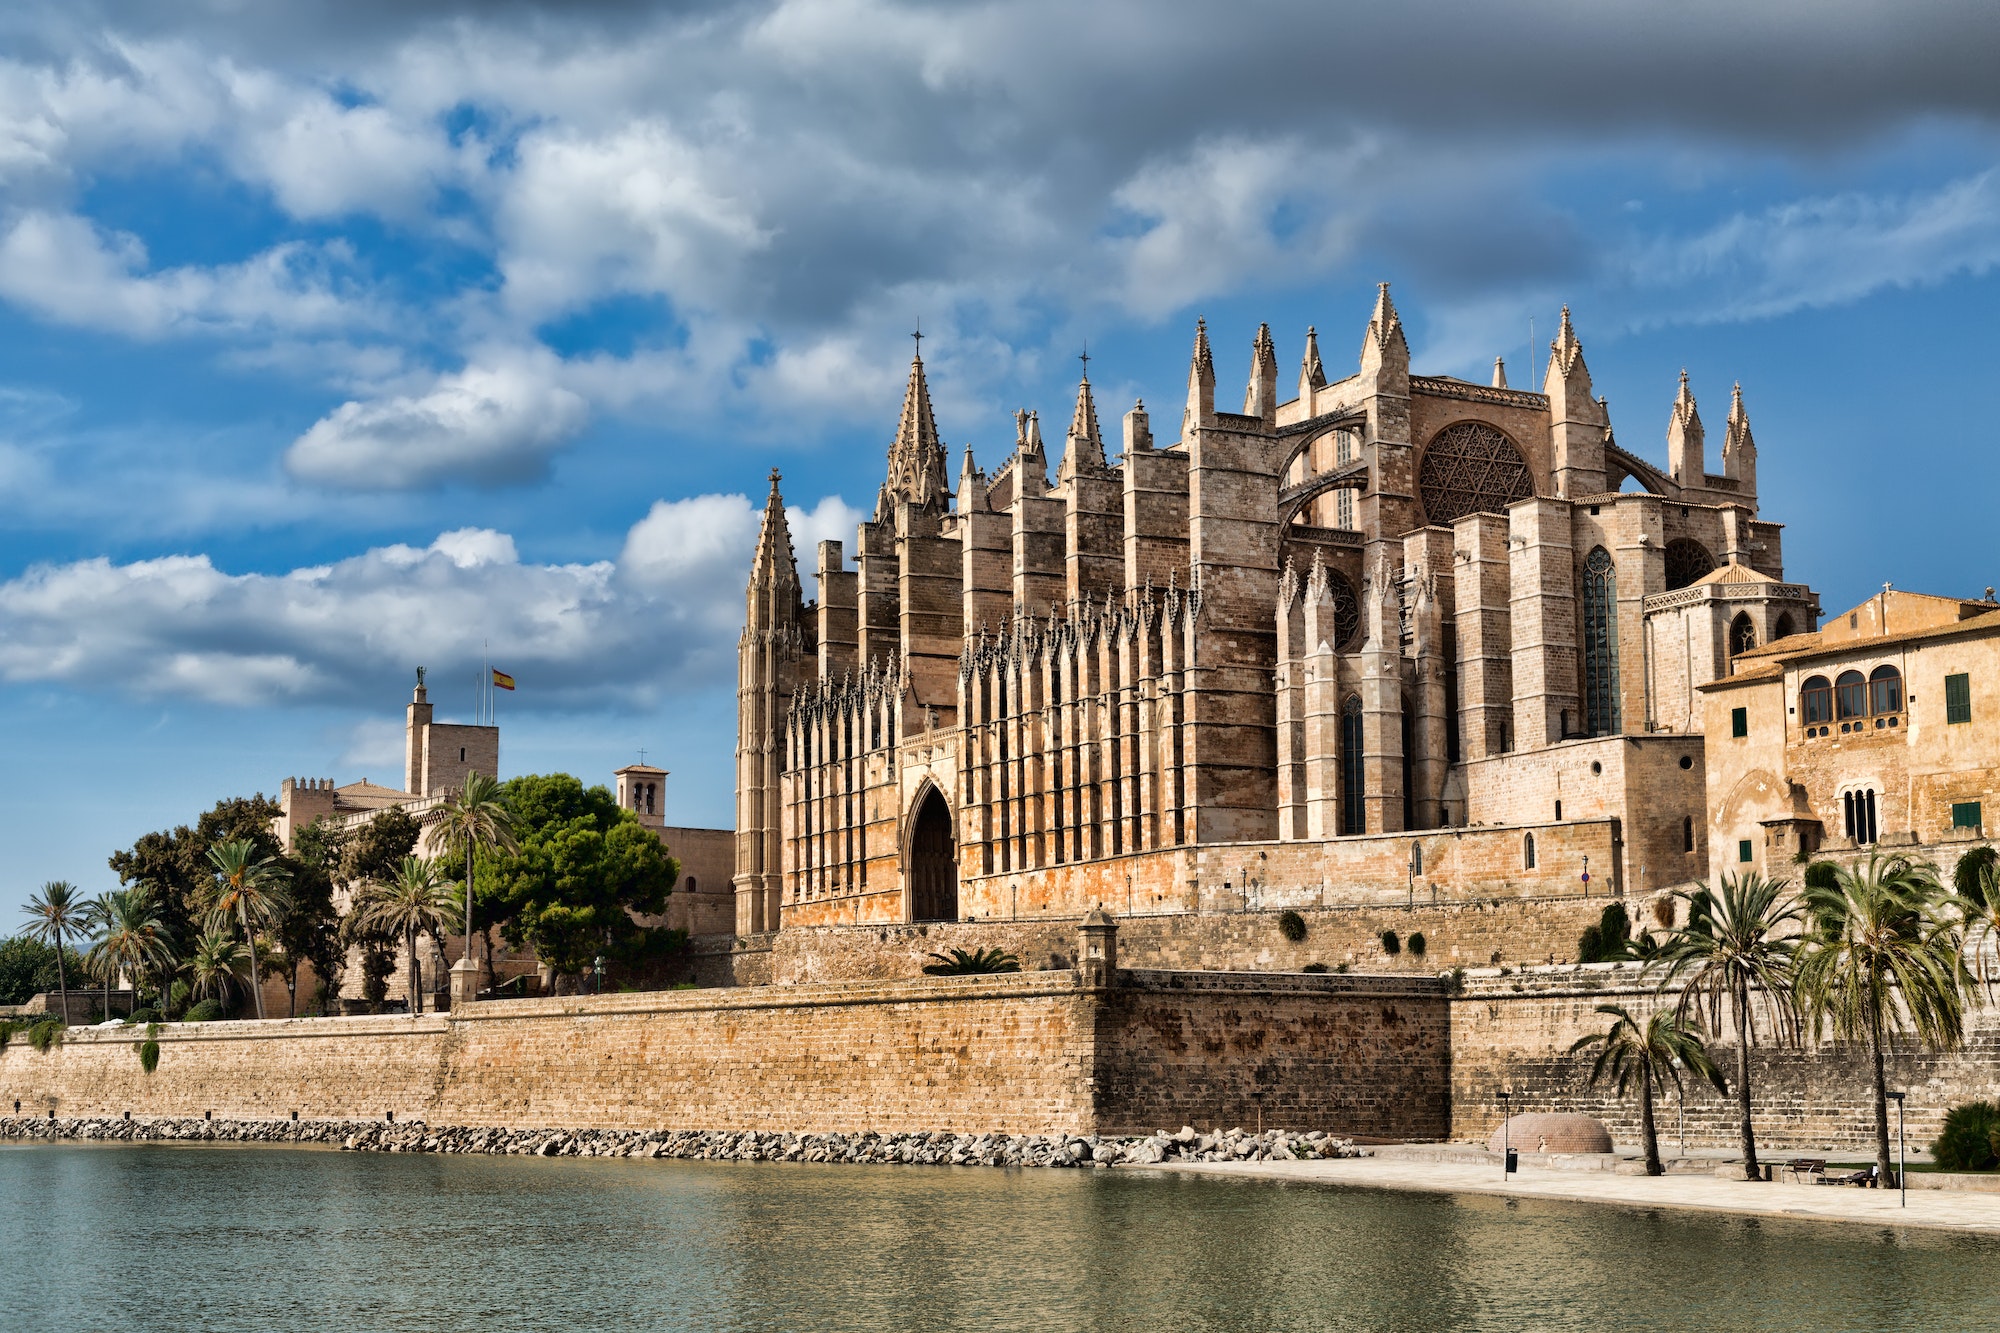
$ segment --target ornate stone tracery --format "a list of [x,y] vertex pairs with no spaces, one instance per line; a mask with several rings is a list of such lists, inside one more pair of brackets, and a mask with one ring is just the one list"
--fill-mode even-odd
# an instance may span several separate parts
[[1716,561],[1707,548],[1699,542],[1688,538],[1679,538],[1667,542],[1665,549],[1665,569],[1666,587],[1670,591],[1688,587],[1716,568]]
[[1504,512],[1507,505],[1535,495],[1533,476],[1523,456],[1505,434],[1484,422],[1462,421],[1440,430],[1425,450],[1419,468],[1418,485],[1428,523],[1445,526],[1468,514],[1482,512]]

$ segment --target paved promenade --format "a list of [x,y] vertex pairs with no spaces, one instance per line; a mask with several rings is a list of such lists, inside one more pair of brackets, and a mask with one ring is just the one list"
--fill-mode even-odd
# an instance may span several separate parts
[[1503,1181],[1497,1166],[1388,1159],[1359,1158],[1322,1161],[1170,1164],[1161,1168],[1230,1176],[1265,1178],[1375,1188],[1487,1194],[1644,1207],[1670,1207],[1826,1221],[2000,1234],[2000,1194],[1911,1190],[1904,1208],[1896,1191],[1786,1183],[1756,1184],[1700,1175],[1630,1176],[1598,1171],[1521,1171]]

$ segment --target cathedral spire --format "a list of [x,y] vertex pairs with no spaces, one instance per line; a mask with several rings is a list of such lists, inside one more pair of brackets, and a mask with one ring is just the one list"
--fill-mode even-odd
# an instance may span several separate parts
[[1551,342],[1551,358],[1549,364],[1549,376],[1567,378],[1575,374],[1582,366],[1582,348],[1572,325],[1569,307],[1564,305],[1561,312],[1558,334]]
[[1746,410],[1743,406],[1741,384],[1734,384],[1723,450],[1723,474],[1738,480],[1747,494],[1755,495],[1757,451]]
[[1390,285],[1386,282],[1378,284],[1378,299],[1371,316],[1368,328],[1368,338],[1379,351],[1386,352],[1394,342],[1405,342],[1404,350],[1407,355],[1407,347],[1400,319],[1390,295]]
[[780,485],[780,472],[774,468],[769,475],[770,487],[751,566],[750,585],[752,589],[769,589],[798,584],[794,551]]
[[1189,373],[1187,402],[1183,423],[1183,439],[1196,429],[1213,421],[1215,377],[1213,358],[1205,326],[1205,319],[1199,319]]
[[1276,400],[1277,363],[1274,344],[1268,323],[1261,323],[1254,341],[1251,373],[1245,396],[1244,415],[1259,418],[1267,422],[1275,422]]
[[[1309,325],[1301,367],[1299,386],[1300,399],[1307,399],[1313,390],[1324,387],[1327,381],[1316,338],[1316,328]],[[1311,415],[1309,401],[1306,414]]]
[[1400,320],[1393,303],[1387,282],[1378,285],[1378,297],[1364,337],[1359,367],[1364,380],[1372,380],[1379,388],[1396,393],[1406,392],[1405,384],[1409,371],[1409,349]]
[[1670,474],[1684,485],[1702,486],[1705,470],[1704,431],[1695,399],[1690,389],[1688,372],[1684,368],[1680,375],[1679,387],[1674,401],[1667,434]]
[[1098,417],[1087,372],[1086,358],[1085,371],[1080,381],[1072,420],[1067,434],[1065,456],[1060,468],[1059,476],[1073,476],[1080,466],[1105,467],[1105,458]]
[[945,509],[949,493],[944,448],[937,429],[920,353],[913,356],[897,433],[888,454],[888,472],[878,505],[877,521],[888,519],[897,504],[907,502],[938,513]]

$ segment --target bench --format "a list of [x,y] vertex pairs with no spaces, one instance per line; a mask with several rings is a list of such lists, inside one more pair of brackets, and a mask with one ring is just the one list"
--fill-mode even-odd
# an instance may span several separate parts
[[1795,1182],[1823,1183],[1826,1164],[1826,1159],[1793,1159],[1787,1165],[1786,1169]]

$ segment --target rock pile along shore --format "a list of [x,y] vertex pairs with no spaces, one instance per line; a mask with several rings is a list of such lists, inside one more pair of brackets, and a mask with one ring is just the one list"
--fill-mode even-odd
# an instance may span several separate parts
[[1350,1141],[1317,1131],[1300,1133],[1274,1129],[1257,1135],[1240,1129],[1202,1133],[1190,1127],[1143,1137],[1057,1136],[936,1132],[830,1134],[711,1131],[507,1129],[347,1120],[271,1121],[242,1120],[0,1117],[0,1138],[116,1142],[198,1142],[321,1145],[347,1151],[887,1164],[1081,1168],[1170,1163],[1321,1159],[1363,1155]]

